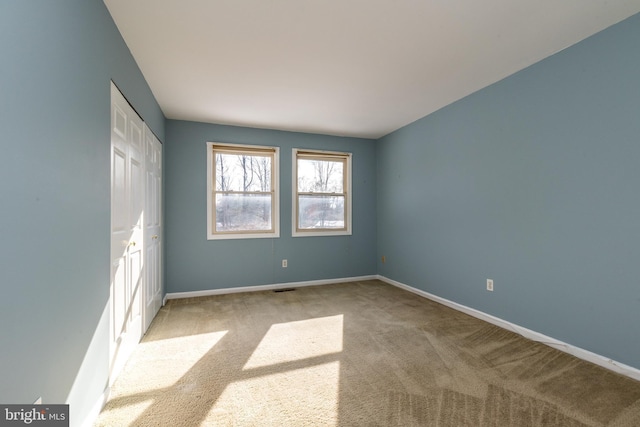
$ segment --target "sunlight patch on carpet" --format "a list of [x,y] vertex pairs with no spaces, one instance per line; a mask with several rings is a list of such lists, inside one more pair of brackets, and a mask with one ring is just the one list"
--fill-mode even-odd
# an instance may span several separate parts
[[[121,419],[121,414],[125,413],[127,418],[131,419],[126,421],[133,420],[139,418],[149,408],[154,404],[155,399],[151,397],[142,401],[130,400],[125,402],[121,402],[120,406],[109,406],[105,407],[104,412],[102,416],[103,418],[112,417],[115,419]],[[101,423],[95,423],[99,425]]]
[[259,425],[334,426],[338,424],[338,412],[340,361],[335,361],[293,370],[286,370],[265,376],[247,379],[229,384],[209,412],[202,425],[224,425],[232,413],[234,425]]
[[[217,332],[198,335],[171,338],[158,341],[142,342],[136,350],[137,357],[133,359],[125,366],[123,373],[117,381],[126,382],[126,384],[116,385],[115,390],[119,390],[126,387],[136,393],[161,389],[174,385],[226,335],[228,331]],[[157,374],[162,371],[162,375]]]
[[343,315],[332,316],[275,324],[271,326],[243,368],[245,370],[307,359],[325,355],[338,353],[343,350]]

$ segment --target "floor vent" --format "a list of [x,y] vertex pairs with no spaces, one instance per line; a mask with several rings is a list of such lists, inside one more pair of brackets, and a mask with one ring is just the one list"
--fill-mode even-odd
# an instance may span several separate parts
[[286,288],[282,289],[278,289],[274,290],[275,293],[288,292],[294,291],[297,289],[293,288]]

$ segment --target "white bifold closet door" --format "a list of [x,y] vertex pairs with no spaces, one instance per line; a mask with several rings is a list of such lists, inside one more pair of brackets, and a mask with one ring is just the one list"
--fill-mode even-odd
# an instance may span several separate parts
[[113,382],[145,332],[160,307],[162,286],[161,281],[162,261],[161,248],[161,144],[112,82],[111,87],[111,262],[110,285],[110,383]]
[[144,232],[145,242],[145,277],[146,281],[145,292],[144,321],[145,332],[160,308],[162,303],[162,201],[162,145],[145,123],[144,128],[145,152],[145,172],[146,176],[145,193],[145,228]]

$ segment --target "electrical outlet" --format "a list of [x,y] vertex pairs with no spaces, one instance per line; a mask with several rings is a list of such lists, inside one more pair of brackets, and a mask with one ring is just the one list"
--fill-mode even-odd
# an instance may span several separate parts
[[288,264],[288,263],[287,259],[283,259],[282,262],[282,268],[287,268]]
[[384,255],[381,257],[381,261],[383,264],[386,263],[386,257]]
[[489,291],[493,291],[494,289],[494,281],[491,279],[487,279],[486,284],[487,290]]

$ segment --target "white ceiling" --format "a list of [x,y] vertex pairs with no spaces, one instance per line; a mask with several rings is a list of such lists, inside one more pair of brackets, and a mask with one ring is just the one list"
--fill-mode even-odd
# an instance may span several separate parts
[[119,29],[167,118],[348,136],[378,138],[530,65],[640,11],[640,0],[167,0],[104,0]]

